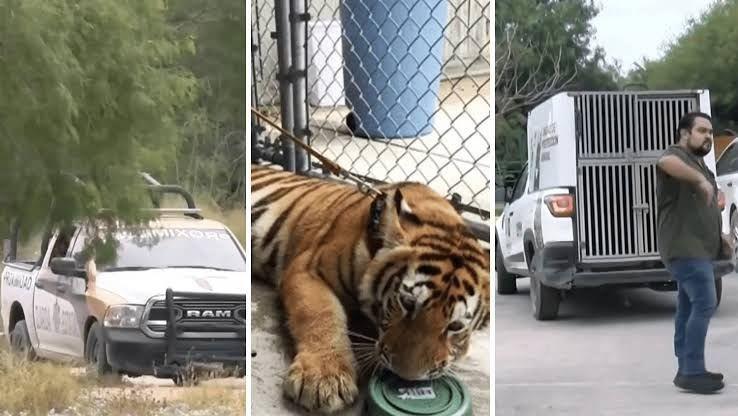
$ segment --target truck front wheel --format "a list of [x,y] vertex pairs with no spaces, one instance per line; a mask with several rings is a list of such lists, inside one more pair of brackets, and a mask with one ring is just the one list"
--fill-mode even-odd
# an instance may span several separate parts
[[18,321],[9,335],[11,347],[12,351],[27,360],[35,360],[36,355],[31,343],[30,338],[25,320]]
[[498,243],[496,246],[495,262],[496,274],[497,292],[502,295],[513,294],[517,292],[516,281],[517,276],[508,272],[505,268],[501,250]]
[[534,317],[538,320],[553,320],[557,318],[561,298],[561,294],[559,290],[545,285],[539,279],[535,277],[535,268],[533,265],[537,264],[535,260],[538,254],[534,254],[533,259],[529,264],[529,270],[531,271],[530,284],[530,295],[533,313]]
[[98,376],[103,376],[114,373],[108,362],[104,340],[102,336],[102,332],[99,323],[95,322],[91,326],[88,333],[85,349],[85,358],[91,370]]

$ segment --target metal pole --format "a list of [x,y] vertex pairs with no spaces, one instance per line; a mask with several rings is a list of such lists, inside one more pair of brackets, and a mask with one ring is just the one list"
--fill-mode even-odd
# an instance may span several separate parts
[[[282,128],[290,132],[294,132],[293,112],[293,105],[292,84],[290,75],[291,65],[290,42],[289,0],[275,0],[275,15],[277,47],[279,69],[277,78],[280,86],[280,98],[281,120]],[[282,137],[283,163],[284,170],[295,171],[295,148],[293,143],[286,137]]]
[[[292,73],[293,77],[292,90],[294,99],[293,106],[294,136],[304,143],[306,140],[308,130],[308,126],[306,114],[306,79],[307,75],[306,68],[306,55],[305,51],[307,39],[305,35],[308,16],[306,12],[304,0],[289,0],[291,8],[290,11],[290,20],[291,26],[290,31],[292,67]],[[297,171],[302,172],[307,171],[307,158],[305,150],[297,147],[295,150],[295,164]]]
[[[309,0],[303,0],[304,8],[308,16],[308,19],[304,26],[304,34],[305,40],[304,44],[305,64],[306,68],[308,64],[308,23],[310,21],[309,6]],[[305,113],[307,132],[307,144],[312,146],[312,135],[309,127],[310,123],[309,106],[306,98]],[[308,151],[307,155],[307,159],[306,163],[308,171],[312,168],[312,156]],[[308,89],[309,79],[306,70],[304,94],[308,98]]]

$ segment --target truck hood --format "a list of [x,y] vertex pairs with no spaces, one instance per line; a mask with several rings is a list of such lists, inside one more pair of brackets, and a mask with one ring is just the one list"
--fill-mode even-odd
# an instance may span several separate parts
[[228,272],[205,269],[182,269],[154,269],[139,271],[129,271],[99,272],[97,279],[97,288],[111,292],[123,298],[129,303],[143,305],[153,296],[164,296],[168,288],[178,291],[201,293],[241,294],[245,297],[247,293],[247,273],[241,272]]

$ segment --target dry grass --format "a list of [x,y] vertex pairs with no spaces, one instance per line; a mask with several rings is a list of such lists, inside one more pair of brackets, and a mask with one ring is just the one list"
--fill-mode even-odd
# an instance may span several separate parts
[[61,365],[45,362],[26,362],[4,350],[0,354],[0,393],[4,397],[0,402],[0,411],[6,411],[14,415],[24,411],[31,415],[46,415],[52,409],[63,409],[72,406],[82,391],[82,385],[77,377],[73,376],[67,367]]
[[66,365],[40,361],[28,362],[17,357],[7,351],[4,338],[0,337],[0,414],[39,416],[49,415],[52,410],[58,414],[106,416],[153,416],[161,414],[170,407],[176,407],[187,412],[201,410],[213,415],[237,415],[245,413],[246,399],[245,390],[207,384],[195,387],[153,387],[133,384],[116,378],[97,378],[87,376],[84,371],[74,370]]
[[193,388],[185,394],[181,395],[181,397],[178,401],[184,404],[189,408],[193,410],[203,410],[211,408],[215,405],[221,409],[227,410],[229,414],[240,414],[244,412],[246,404],[246,397],[245,390],[238,390],[217,386],[200,386],[202,387]]
[[47,362],[34,361],[34,362],[23,361],[4,349],[0,355],[0,414],[36,416],[45,416],[50,414],[104,416],[153,416],[162,414],[165,410],[174,407],[183,411],[187,414],[191,411],[206,411],[208,415],[241,415],[245,413],[246,405],[246,390],[214,385],[205,385],[194,387],[152,387],[111,380],[99,380],[82,375],[76,375],[69,366]]
[[168,405],[166,401],[157,399],[152,394],[140,389],[129,388],[129,389],[116,390],[112,391],[100,390],[93,392],[88,392],[85,398],[80,401],[81,408],[92,414],[103,416],[153,416],[162,412]]

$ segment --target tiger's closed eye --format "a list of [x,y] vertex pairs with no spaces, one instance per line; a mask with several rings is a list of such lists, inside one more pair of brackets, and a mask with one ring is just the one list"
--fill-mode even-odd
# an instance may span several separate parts
[[463,322],[457,320],[457,321],[452,322],[447,326],[447,330],[450,332],[457,332],[463,330],[465,326]]
[[414,310],[415,306],[415,299],[410,296],[405,295],[401,295],[400,298],[401,303],[403,308],[407,313],[411,313]]

